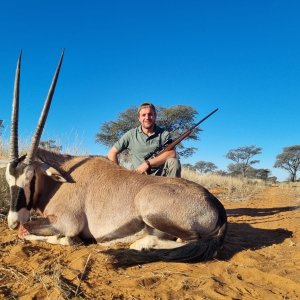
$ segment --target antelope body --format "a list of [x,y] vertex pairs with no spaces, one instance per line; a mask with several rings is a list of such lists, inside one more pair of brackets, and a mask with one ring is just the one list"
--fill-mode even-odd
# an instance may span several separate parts
[[[167,261],[183,261],[206,260],[211,259],[222,246],[227,226],[226,212],[222,204],[207,190],[198,184],[183,179],[142,175],[119,166],[104,157],[96,156],[74,156],[59,154],[38,148],[40,137],[50,105],[62,60],[63,54],[55,74],[30,150],[25,157],[18,158],[17,133],[18,107],[20,56],[17,68],[12,119],[10,161],[7,167],[6,176],[11,192],[11,204],[8,216],[8,224],[10,228],[19,228],[19,236],[28,239],[34,239],[57,243],[65,243],[65,238],[70,238],[78,236],[84,239],[93,239],[100,243],[110,243],[121,241],[132,243],[130,247],[137,250],[150,249],[168,249],[160,258]],[[29,213],[31,209],[38,211],[43,217],[29,220]]]

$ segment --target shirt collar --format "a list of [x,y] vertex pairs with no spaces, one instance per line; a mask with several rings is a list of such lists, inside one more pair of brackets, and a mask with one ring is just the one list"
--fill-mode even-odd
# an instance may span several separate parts
[[[158,134],[160,131],[160,127],[155,124],[154,127],[154,132],[149,136],[152,136]],[[142,128],[141,124],[138,128],[138,130],[139,132],[144,134],[143,130],[142,132]]]

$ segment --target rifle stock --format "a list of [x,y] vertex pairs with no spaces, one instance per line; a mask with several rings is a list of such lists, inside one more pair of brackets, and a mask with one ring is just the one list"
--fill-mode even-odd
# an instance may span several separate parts
[[157,156],[167,151],[170,151],[171,150],[184,139],[190,135],[192,133],[193,129],[192,130],[190,129],[180,136],[174,141],[170,144],[166,146],[163,150],[158,153]]

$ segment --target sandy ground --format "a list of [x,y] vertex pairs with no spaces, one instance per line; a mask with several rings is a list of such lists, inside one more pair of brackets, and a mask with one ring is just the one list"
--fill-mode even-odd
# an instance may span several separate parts
[[[229,229],[224,248],[216,260],[204,263],[168,263],[156,262],[145,264],[125,250],[119,250],[119,265],[115,264],[111,256],[103,252],[106,248],[94,244],[68,247],[47,244],[42,242],[25,242],[18,239],[16,233],[7,229],[5,219],[0,224],[0,299],[7,299],[300,299],[300,203],[296,196],[277,187],[270,187],[254,199],[248,201],[232,202],[224,202],[229,218]],[[125,246],[120,244],[116,249]]]

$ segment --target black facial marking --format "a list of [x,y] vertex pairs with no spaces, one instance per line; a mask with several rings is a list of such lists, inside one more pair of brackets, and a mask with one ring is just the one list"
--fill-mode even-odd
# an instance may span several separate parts
[[[30,197],[28,205],[27,206],[25,193],[23,188],[16,185],[12,186],[11,186],[10,190],[11,194],[11,202],[10,209],[13,211],[17,212],[21,209],[26,207],[29,211],[32,207],[33,203],[33,197],[35,190],[35,177],[34,175],[30,183]],[[28,166],[23,163],[24,158],[25,159],[26,155],[20,157],[17,161],[10,163],[9,168],[9,174],[15,178],[16,180],[21,176],[24,174],[24,170]]]
[[35,191],[35,186],[36,176],[34,175],[30,183],[30,199],[28,204],[27,207],[28,210],[31,210],[33,205],[33,198]]
[[18,212],[21,208],[25,208],[27,207],[25,194],[24,189],[17,186],[12,186],[10,190],[11,190],[11,211],[13,211]]

